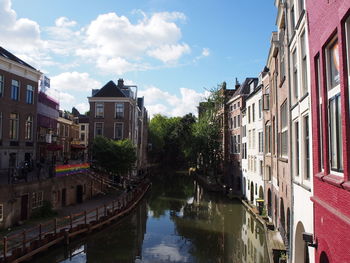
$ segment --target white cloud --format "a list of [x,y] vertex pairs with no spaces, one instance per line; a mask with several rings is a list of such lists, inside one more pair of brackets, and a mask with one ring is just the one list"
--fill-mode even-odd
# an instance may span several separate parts
[[58,75],[51,78],[51,85],[52,87],[61,91],[72,91],[89,92],[93,89],[101,88],[101,83],[91,78],[88,73],[81,73],[77,72],[73,71],[75,72],[66,72]]
[[136,23],[132,23],[126,16],[119,16],[115,13],[101,14],[89,24],[84,32],[86,37],[83,46],[76,51],[76,55],[80,56],[86,59],[97,61],[96,66],[100,69],[112,73],[122,74],[129,71],[137,71],[151,68],[144,62],[146,54],[165,63],[178,61],[183,55],[190,52],[190,47],[185,43],[179,43],[182,36],[181,30],[175,21],[181,20],[185,20],[185,14],[177,12],[161,12],[148,16],[142,12],[144,18]]
[[17,19],[17,13],[12,9],[10,0],[0,0],[0,16],[1,20],[0,27],[0,45],[6,49],[8,48],[18,53],[27,54],[27,55],[32,54],[32,56],[39,58],[40,53],[39,51],[45,46],[45,42],[40,38],[40,27],[38,23],[27,18],[23,18]]
[[153,50],[150,50],[146,53],[150,56],[160,60],[164,62],[165,63],[177,61],[182,55],[190,52],[190,47],[186,44],[179,44],[175,45],[165,45]]
[[55,20],[55,25],[58,27],[73,27],[77,24],[76,21],[70,20],[66,17],[59,17],[59,18]]
[[182,262],[187,262],[188,259],[187,256],[181,255],[181,254],[178,247],[174,246],[168,245],[162,243],[160,244],[155,246],[151,248],[146,248],[145,253],[150,255],[152,258],[157,259],[161,261]]
[[90,107],[88,103],[80,103],[75,106],[81,114],[83,114],[88,111],[89,111]]
[[210,51],[209,48],[203,48],[202,52],[202,56],[206,57],[210,55]]
[[199,93],[192,89],[180,88],[180,96],[163,91],[155,86],[150,86],[145,89],[139,91],[139,96],[145,96],[145,105],[151,117],[152,116],[159,113],[164,115],[171,116],[183,116],[188,113],[192,113],[197,115],[197,107],[200,101],[203,101],[204,98],[208,96],[207,92]]

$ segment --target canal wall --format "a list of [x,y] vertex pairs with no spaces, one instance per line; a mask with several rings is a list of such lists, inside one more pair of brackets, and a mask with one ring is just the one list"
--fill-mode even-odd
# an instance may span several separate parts
[[137,187],[130,191],[126,192],[110,203],[97,207],[88,211],[85,211],[62,218],[53,220],[45,224],[41,224],[31,229],[27,229],[21,232],[7,235],[3,240],[2,245],[2,252],[0,255],[0,262],[22,262],[29,259],[36,254],[46,250],[50,247],[57,244],[64,243],[68,244],[71,239],[79,235],[89,233],[125,216],[137,205],[151,186],[150,182],[144,182]]

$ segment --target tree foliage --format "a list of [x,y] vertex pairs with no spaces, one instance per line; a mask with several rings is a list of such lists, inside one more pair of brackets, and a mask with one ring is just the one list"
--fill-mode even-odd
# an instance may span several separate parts
[[127,173],[133,169],[136,161],[136,150],[134,146],[131,141],[127,139],[125,140],[114,141],[102,136],[98,136],[93,140],[92,150],[93,158],[98,166],[102,167],[108,171],[119,175],[123,175]]

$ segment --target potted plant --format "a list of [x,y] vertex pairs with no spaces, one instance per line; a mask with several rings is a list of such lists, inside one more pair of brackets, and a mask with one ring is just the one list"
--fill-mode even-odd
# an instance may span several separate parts
[[279,259],[279,263],[287,263],[287,256],[285,252],[282,252]]

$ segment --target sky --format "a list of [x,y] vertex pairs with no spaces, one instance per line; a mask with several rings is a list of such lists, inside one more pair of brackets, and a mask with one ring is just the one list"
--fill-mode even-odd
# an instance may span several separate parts
[[138,97],[144,96],[146,106],[151,116],[158,113],[169,116],[182,116],[190,112],[196,115],[198,103],[208,95],[208,91],[225,81],[228,88],[233,88],[237,77],[241,83],[247,77],[257,77],[266,64],[270,42],[271,32],[275,30],[276,10],[273,0],[134,0],[130,1],[112,0],[30,0],[0,0],[0,45],[45,74],[51,81],[51,86],[47,93],[59,101],[61,109],[70,110],[74,106],[83,113],[89,110],[88,98],[91,94],[91,90],[103,87],[108,81],[123,78],[126,84],[138,85]]

